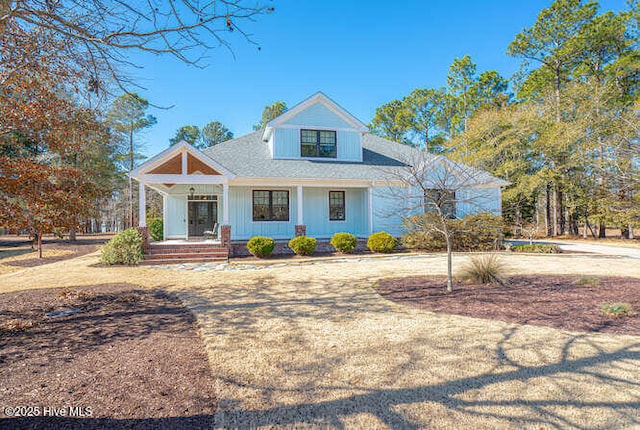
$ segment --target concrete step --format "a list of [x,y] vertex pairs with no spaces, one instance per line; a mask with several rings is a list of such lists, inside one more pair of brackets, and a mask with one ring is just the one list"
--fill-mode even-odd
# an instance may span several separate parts
[[209,257],[207,258],[182,258],[160,259],[146,259],[141,262],[142,265],[151,265],[170,264],[193,263],[223,262],[227,262],[229,258],[225,257],[219,257],[213,258]]
[[186,252],[184,253],[169,253],[147,254],[144,256],[146,260],[159,260],[173,259],[196,258],[228,258],[228,252],[213,252],[191,253]]

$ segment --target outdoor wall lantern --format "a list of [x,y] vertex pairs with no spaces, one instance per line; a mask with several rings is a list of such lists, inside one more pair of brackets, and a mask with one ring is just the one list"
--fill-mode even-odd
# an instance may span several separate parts
[[189,199],[193,200],[195,191],[194,187],[190,187],[189,190]]

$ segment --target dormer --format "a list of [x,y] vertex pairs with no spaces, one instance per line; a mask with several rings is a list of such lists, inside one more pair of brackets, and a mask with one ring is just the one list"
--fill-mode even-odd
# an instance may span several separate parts
[[282,159],[303,159],[333,161],[362,161],[362,134],[369,130],[364,124],[324,94],[318,92],[268,123],[263,132],[263,141],[268,142],[271,158]]

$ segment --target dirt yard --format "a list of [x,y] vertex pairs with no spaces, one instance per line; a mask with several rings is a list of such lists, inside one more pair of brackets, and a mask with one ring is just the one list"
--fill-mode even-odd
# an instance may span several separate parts
[[[176,297],[158,289],[143,289],[129,284],[104,284],[86,288],[33,290],[0,295],[0,388],[0,407],[31,406],[40,410],[12,410],[9,414],[32,414],[21,418],[7,418],[7,410],[0,411],[0,427],[17,429],[24,428],[204,428],[211,425],[217,402],[214,382],[195,320]],[[44,407],[66,409],[73,407],[90,408],[90,418],[80,419],[45,416]],[[78,311],[74,315],[56,318],[45,318],[46,313],[69,309]]]
[[61,239],[55,236],[47,235],[43,237],[43,259],[37,258],[37,249],[32,240],[24,236],[6,235],[0,236],[0,274],[14,272],[29,267],[33,267],[64,260],[95,252],[107,241],[113,236],[110,234],[95,234],[91,235],[78,235],[76,242],[69,242],[68,239]]
[[[375,284],[375,289],[384,297],[393,301],[431,311],[513,323],[552,327],[571,331],[625,334],[640,336],[640,279],[630,278],[563,276],[515,276],[504,285],[457,285],[453,293],[447,293],[443,287],[446,283],[446,277],[409,277],[384,279]],[[602,304],[626,303],[636,310],[633,314],[617,317],[607,315],[601,310]]]
[[[65,287],[97,287],[102,284],[124,283],[176,293],[197,317],[214,381],[206,395],[217,400],[215,414],[205,414],[217,428],[443,428],[472,429],[631,428],[640,426],[640,336],[586,333],[429,311],[383,299],[373,287],[386,279],[413,276],[442,276],[447,267],[443,255],[395,256],[248,267],[231,264],[225,271],[118,267],[107,268],[96,266],[98,255],[87,255],[45,266],[29,268],[18,274],[0,275],[0,292]],[[504,255],[511,275],[536,273],[569,276],[621,276],[640,278],[640,267],[631,259],[576,255]],[[196,416],[175,409],[165,418],[176,425]],[[101,381],[74,391],[90,398],[101,394]],[[46,399],[52,392],[36,386],[31,393]],[[181,361],[181,352],[174,351],[161,359]],[[165,377],[177,375],[178,364],[163,370]],[[145,423],[156,423],[160,419],[147,410]],[[456,268],[468,260],[467,255],[455,255]],[[132,350],[137,341],[150,348],[143,335],[130,343]],[[0,391],[0,403],[7,405],[10,395]],[[140,423],[140,419],[122,419],[122,423]],[[10,387],[14,384],[1,380],[0,387]],[[25,361],[34,352],[24,350]]]

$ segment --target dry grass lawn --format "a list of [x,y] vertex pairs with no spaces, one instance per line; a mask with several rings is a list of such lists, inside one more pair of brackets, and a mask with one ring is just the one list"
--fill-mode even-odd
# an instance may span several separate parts
[[[199,318],[216,384],[216,397],[221,401],[215,419],[218,427],[239,428],[454,428],[459,429],[532,428],[634,428],[640,426],[640,337],[574,333],[548,328],[518,325],[428,312],[395,304],[379,297],[370,286],[378,279],[408,275],[444,275],[445,261],[442,255],[428,255],[409,259],[379,258],[240,271],[211,271],[197,272],[143,268],[111,268],[91,267],[97,260],[96,254],[0,276],[0,292],[31,288],[74,286],[119,282],[174,289]],[[513,272],[575,275],[640,276],[640,264],[627,259],[572,255],[505,255],[504,259]],[[456,256],[457,265],[468,257]]]
[[[32,249],[30,246],[20,246],[22,247],[6,248],[0,249],[0,274],[4,274],[18,271],[23,269],[21,263],[32,259],[37,258],[37,250]],[[43,249],[43,258],[48,259],[56,259],[71,255],[74,251],[55,249]]]

